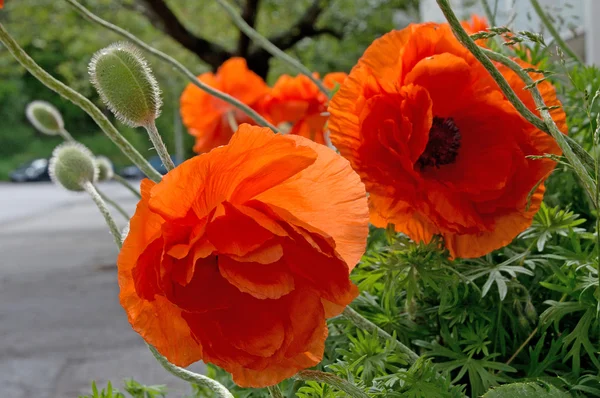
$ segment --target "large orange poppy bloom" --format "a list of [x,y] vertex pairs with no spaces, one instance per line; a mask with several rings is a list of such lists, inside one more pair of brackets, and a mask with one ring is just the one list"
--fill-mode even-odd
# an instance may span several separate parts
[[[390,223],[416,241],[430,241],[434,234],[442,234],[452,257],[477,257],[508,244],[520,232],[529,226],[541,202],[544,190],[543,181],[556,165],[550,159],[532,160],[527,155],[561,154],[552,138],[527,123],[505,98],[482,66],[454,37],[448,25],[417,24],[400,31],[394,31],[375,41],[367,50],[331,102],[329,126],[333,143],[358,171],[370,194],[371,222],[381,228]],[[517,76],[505,68],[500,68],[515,91],[532,111],[537,112],[531,96]],[[560,105],[549,82],[539,84],[547,105]],[[566,132],[565,115],[562,109],[554,109],[553,116],[562,131]]]
[[134,329],[174,364],[184,366],[199,360],[215,364],[230,372],[238,385],[245,387],[262,387],[276,384],[303,369],[316,365],[322,358],[327,331],[326,318],[336,315],[357,296],[357,288],[349,280],[349,273],[364,252],[368,230],[368,207],[364,186],[347,161],[332,150],[302,137],[274,134],[268,129],[243,124],[227,145],[188,160],[170,172],[157,185],[147,179],[142,182],[142,198],[130,223],[130,229],[118,259],[120,300]]
[[[328,117],[322,114],[327,110],[327,103],[328,99],[306,75],[299,75],[295,77],[282,74],[274,85],[264,104],[264,110],[276,124],[288,122],[293,124],[289,133],[305,137],[321,144],[325,144],[325,125]],[[323,80],[324,86],[330,89],[343,82],[348,74],[341,72],[326,74]],[[320,76],[315,73],[316,78]]]
[[[192,84],[188,84],[180,99],[180,110],[184,124],[190,134],[196,137],[194,148],[195,153],[205,153],[218,146],[227,144],[234,132],[228,119],[231,115],[237,123],[253,123],[250,118],[233,106],[209,94]],[[261,77],[248,69],[245,59],[237,57],[228,60],[220,66],[216,74],[209,72],[198,76],[199,80],[206,84],[232,96],[254,109],[260,112],[261,102],[269,91],[269,88]]]

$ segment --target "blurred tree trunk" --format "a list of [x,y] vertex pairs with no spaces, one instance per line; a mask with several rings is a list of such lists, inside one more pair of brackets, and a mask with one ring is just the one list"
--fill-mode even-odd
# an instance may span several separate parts
[[[223,62],[231,57],[238,56],[245,58],[250,69],[262,77],[266,77],[269,70],[269,60],[273,56],[261,48],[251,45],[251,40],[240,31],[238,42],[235,51],[229,51],[218,44],[197,36],[187,29],[181,21],[169,7],[165,0],[142,0],[149,12],[154,22],[158,23],[161,29],[184,47],[194,53],[203,61],[216,70]],[[319,17],[326,8],[329,0],[314,0],[297,21],[286,31],[268,39],[283,50],[287,50],[306,37],[313,37],[324,34],[328,34],[341,39],[343,34],[330,28],[317,28],[316,24]],[[241,14],[245,21],[254,28],[260,7],[261,0],[243,0]]]

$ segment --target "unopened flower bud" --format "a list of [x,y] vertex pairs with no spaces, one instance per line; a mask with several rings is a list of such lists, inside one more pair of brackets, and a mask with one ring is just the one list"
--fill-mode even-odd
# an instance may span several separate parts
[[96,166],[98,170],[98,181],[107,181],[112,179],[114,175],[114,170],[112,162],[108,158],[104,156],[97,156],[95,160],[96,162]]
[[150,68],[138,49],[129,43],[121,42],[111,45],[97,52],[93,57],[89,66],[89,72],[92,83],[98,92],[102,100],[121,122],[132,127],[149,126],[159,115],[162,102],[160,95],[160,90],[156,80]]
[[26,111],[27,118],[34,127],[43,134],[52,135],[59,135],[64,129],[64,121],[59,111],[52,105],[44,101],[37,100],[28,104]]
[[537,321],[538,315],[536,310],[534,306],[531,301],[527,301],[525,305],[525,314],[527,317],[532,323]]
[[49,163],[49,173],[52,181],[63,186],[66,189],[72,191],[83,191],[85,182],[96,182],[98,172],[93,155],[83,144],[68,142],[60,145],[55,148]]

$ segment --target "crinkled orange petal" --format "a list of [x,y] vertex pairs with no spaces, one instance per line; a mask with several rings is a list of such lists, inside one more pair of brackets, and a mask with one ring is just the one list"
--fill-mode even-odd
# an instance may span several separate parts
[[141,299],[136,291],[132,271],[136,265],[139,257],[150,242],[160,231],[160,227],[163,221],[160,217],[150,212],[147,204],[150,194],[150,190],[155,183],[148,180],[143,180],[141,189],[142,197],[135,214],[130,221],[130,230],[118,257],[118,278],[120,289],[119,299],[127,314],[132,327],[150,344],[181,366],[187,366],[202,357],[202,346],[192,337],[189,326],[182,317],[182,311],[164,297],[156,295],[153,301]]
[[331,236],[336,243],[335,249],[346,262],[351,270],[358,262],[364,252],[368,230],[367,223],[368,217],[365,188],[358,175],[349,167],[349,163],[329,148],[299,136],[287,136],[295,141],[300,148],[307,147],[317,152],[318,156],[315,162],[310,166],[276,186],[256,196],[255,199],[287,210],[294,216]]

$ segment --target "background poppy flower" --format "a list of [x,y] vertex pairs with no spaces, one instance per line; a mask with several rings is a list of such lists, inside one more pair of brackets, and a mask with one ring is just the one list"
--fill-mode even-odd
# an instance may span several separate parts
[[[430,241],[434,234],[441,234],[452,256],[463,257],[478,257],[507,244],[519,233],[529,226],[541,202],[544,190],[543,181],[556,165],[549,159],[531,160],[528,155],[561,154],[551,137],[534,128],[521,117],[503,95],[484,69],[454,37],[448,25],[420,24],[387,34],[372,44],[331,101],[329,123],[332,141],[359,173],[370,194],[371,222],[381,228],[390,223],[416,241]],[[501,68],[511,85],[530,109],[536,112],[530,93],[524,90],[524,84],[513,73]],[[559,105],[551,83],[544,82],[540,88],[548,105]],[[552,113],[562,130],[566,132],[563,109],[557,109]]]
[[[209,94],[192,84],[188,84],[180,99],[180,110],[183,122],[190,134],[196,137],[194,148],[195,153],[204,153],[218,146],[227,144],[234,132],[228,120],[228,114],[233,114],[236,123],[253,123],[250,118],[233,106]],[[260,112],[260,102],[270,90],[261,77],[248,69],[245,59],[236,57],[228,60],[221,65],[216,74],[209,72],[198,76],[199,80],[206,84],[230,95]]]
[[[475,14],[473,14],[470,20],[462,21],[461,24],[462,26],[469,35],[472,35],[480,32],[484,32],[489,29],[489,25],[486,18]],[[484,47],[488,39],[480,39],[475,42],[480,46]]]
[[[327,103],[328,99],[308,77],[304,75],[293,77],[286,75],[281,75],[265,101],[264,110],[276,124],[287,122],[294,123],[289,133],[302,136],[321,144],[325,144],[324,128],[328,117],[321,114],[327,110]],[[348,74],[341,72],[326,74],[323,82],[326,88],[332,89],[343,82]],[[313,74],[318,78],[319,74]]]
[[142,181],[142,198],[130,223],[130,230],[118,259],[120,300],[134,329],[149,343],[176,365],[185,366],[200,359],[229,370],[238,386],[261,387],[275,384],[305,368],[315,366],[322,358],[327,331],[326,318],[337,314],[358,295],[357,287],[349,281],[349,273],[364,252],[368,230],[368,208],[364,186],[347,161],[328,148],[301,137],[276,135],[268,129],[243,124],[227,145],[188,160],[167,174],[159,184]]

